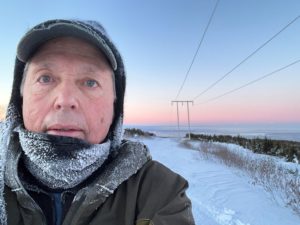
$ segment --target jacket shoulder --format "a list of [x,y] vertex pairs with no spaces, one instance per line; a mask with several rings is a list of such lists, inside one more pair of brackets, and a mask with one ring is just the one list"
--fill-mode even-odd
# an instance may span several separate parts
[[181,176],[164,165],[154,160],[151,160],[145,164],[143,168],[139,171],[138,176],[140,176],[143,182],[147,184],[150,183],[161,183],[170,185],[174,186],[173,185],[179,186],[181,185],[188,186],[188,184],[186,180]]

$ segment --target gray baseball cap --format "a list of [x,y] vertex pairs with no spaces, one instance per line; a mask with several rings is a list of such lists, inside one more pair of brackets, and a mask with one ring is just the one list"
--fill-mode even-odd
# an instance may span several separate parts
[[94,45],[100,49],[104,53],[108,60],[113,70],[116,71],[118,67],[115,53],[111,47],[110,39],[109,39],[107,34],[103,27],[97,23],[95,25],[94,21],[60,20],[50,20],[40,24],[34,27],[26,33],[19,43],[17,50],[17,58],[21,61],[25,63],[29,60],[38,49],[38,48],[46,42],[52,39],[60,37],[69,36],[79,38],[84,40]]

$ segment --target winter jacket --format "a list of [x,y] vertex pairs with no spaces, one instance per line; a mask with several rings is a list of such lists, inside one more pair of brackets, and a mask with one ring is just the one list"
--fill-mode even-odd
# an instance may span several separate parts
[[[8,225],[61,225],[128,225],[145,225],[149,224],[160,225],[189,225],[194,224],[191,209],[191,203],[185,193],[188,186],[187,181],[161,164],[150,159],[142,168],[123,182],[112,193],[103,183],[110,176],[102,178],[108,169],[98,173],[96,177],[92,178],[97,182],[90,183],[86,186],[81,188],[74,193],[70,189],[61,193],[51,193],[33,186],[24,188],[23,182],[7,182],[4,193],[8,218]],[[58,207],[65,209],[65,215],[60,215],[56,213]],[[16,162],[21,157],[20,153],[13,157]],[[114,166],[115,160],[112,160],[107,167]],[[18,181],[21,171],[14,175]],[[123,147],[120,152],[126,152]],[[60,202],[62,206],[56,206]],[[48,216],[46,220],[45,211]],[[127,148],[131,146],[127,144]]]

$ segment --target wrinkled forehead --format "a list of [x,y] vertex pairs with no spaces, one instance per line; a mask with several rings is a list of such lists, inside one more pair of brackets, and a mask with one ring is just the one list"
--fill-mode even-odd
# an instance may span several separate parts
[[104,66],[112,70],[112,69],[108,61],[108,60],[101,50],[95,46],[81,39],[72,37],[59,37],[61,38],[56,38],[48,41],[37,49],[30,59],[35,58],[43,58],[43,56],[47,57],[47,55],[60,54],[71,54],[93,59],[97,62],[97,65],[99,62],[99,66]]

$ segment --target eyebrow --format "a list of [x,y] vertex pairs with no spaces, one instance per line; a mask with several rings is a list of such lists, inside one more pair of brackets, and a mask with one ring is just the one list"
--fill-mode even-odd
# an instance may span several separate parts
[[48,69],[53,68],[54,64],[49,62],[44,63],[34,62],[29,62],[35,66],[35,67]]
[[80,72],[87,73],[87,74],[96,73],[96,69],[92,67],[95,67],[93,66],[84,66],[80,67]]

